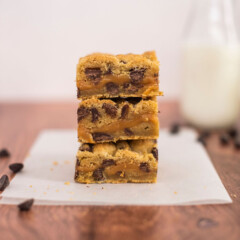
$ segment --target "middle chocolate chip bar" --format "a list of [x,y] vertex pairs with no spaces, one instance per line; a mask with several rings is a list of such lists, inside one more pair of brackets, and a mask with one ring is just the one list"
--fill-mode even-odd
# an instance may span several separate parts
[[81,101],[77,112],[78,116],[78,137],[81,142],[91,143],[108,142],[112,141],[115,142],[119,140],[148,139],[157,139],[159,134],[159,123],[157,114],[158,110],[156,97],[151,97],[146,99],[138,98],[127,98],[99,99],[93,98]]

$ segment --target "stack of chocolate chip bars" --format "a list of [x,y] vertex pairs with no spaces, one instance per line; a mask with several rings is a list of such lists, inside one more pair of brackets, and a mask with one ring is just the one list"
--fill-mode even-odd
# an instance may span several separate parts
[[79,103],[78,112],[78,139],[82,143],[77,153],[77,157],[75,173],[75,181],[81,183],[125,183],[129,182],[138,183],[147,183],[156,182],[158,163],[158,157],[157,140],[159,133],[158,108],[156,96],[159,95],[158,79],[159,65],[155,52],[146,52],[141,55],[130,54],[124,55],[114,55],[97,53],[89,55],[80,59],[77,68],[77,74],[76,78],[78,99],[83,100]]

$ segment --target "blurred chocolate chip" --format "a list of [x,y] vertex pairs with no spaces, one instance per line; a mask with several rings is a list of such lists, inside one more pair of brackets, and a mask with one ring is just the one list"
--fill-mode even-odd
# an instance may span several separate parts
[[112,82],[108,82],[106,85],[107,92],[111,94],[112,95],[117,95],[119,92],[119,86],[116,84]]
[[105,159],[104,161],[103,159],[102,166],[104,168],[112,165],[116,165],[115,161],[111,159]]
[[90,113],[89,109],[83,106],[82,106],[78,108],[77,112],[78,118],[78,123],[80,121],[89,115],[89,111]]
[[200,218],[197,223],[197,226],[200,228],[208,228],[213,227],[218,225],[218,223],[211,219],[207,218]]
[[81,89],[77,88],[77,98],[80,98],[81,95],[80,90]]
[[238,134],[238,130],[236,128],[232,128],[228,130],[228,133],[231,138],[235,138]]
[[235,149],[239,150],[240,148],[240,135],[236,136],[238,137],[235,137],[234,144]]
[[129,104],[128,106],[127,104],[123,106],[121,112],[121,117],[119,118],[124,119],[127,117],[127,116],[129,112]]
[[221,134],[219,138],[221,145],[228,145],[230,140],[230,138],[227,134],[223,133],[224,134]]
[[24,166],[22,163],[14,163],[9,165],[9,169],[14,173],[16,173],[20,171],[21,171]]
[[8,150],[6,149],[1,149],[0,152],[0,158],[10,157],[10,154]]
[[131,83],[134,85],[137,85],[138,84],[143,80],[144,74],[146,70],[145,68],[139,68],[141,69],[135,68],[133,69],[131,69],[130,72]]
[[117,107],[111,104],[105,103],[103,103],[102,108],[105,110],[106,114],[110,115],[112,118],[116,117],[117,113]]
[[120,60],[120,63],[126,64],[127,62],[123,60]]
[[20,211],[29,211],[31,208],[34,202],[34,199],[30,199],[28,200],[27,200],[19,204],[18,207]]
[[203,136],[199,136],[197,139],[197,141],[201,143],[202,145],[206,146],[206,140],[204,139],[207,139]]
[[78,166],[80,166],[80,161],[77,157],[76,164]]
[[108,69],[104,74],[105,75],[111,75],[112,73],[112,71],[110,67]]
[[95,181],[100,181],[104,180],[103,171],[105,169],[101,168],[96,169],[93,173],[93,175],[92,175]]
[[134,86],[129,83],[125,83],[123,86],[123,87],[125,91],[126,92],[130,94],[134,94],[134,93],[138,92],[139,88],[140,88],[143,86],[141,85]]
[[83,143],[79,148],[80,151],[87,151],[92,152],[93,150],[93,145],[85,143]]
[[97,109],[95,108],[91,108],[92,117],[92,121],[93,123],[97,121],[98,121],[99,117],[101,117],[101,116]]
[[125,128],[124,131],[127,136],[131,136],[135,134],[128,128]]
[[156,160],[158,161],[158,149],[155,147],[154,147],[151,152]]
[[85,71],[85,75],[86,75],[88,79],[92,80],[92,81],[95,85],[99,83],[101,79],[102,72],[100,68],[86,68]]
[[3,175],[0,179],[0,191],[2,191],[8,186],[10,182],[9,183],[9,179],[7,175]]
[[154,77],[158,77],[158,73],[156,73],[155,72]]
[[106,133],[100,132],[95,132],[97,133],[92,133],[92,138],[93,136],[94,141],[98,142],[105,141],[109,141],[113,140],[113,137],[110,135]]
[[140,167],[139,165],[140,170],[144,171],[145,172],[150,172],[149,165],[148,163],[144,162],[140,163]]
[[170,129],[170,132],[171,134],[175,134],[179,133],[180,127],[180,125],[176,123],[172,124],[172,125]]
[[76,170],[75,173],[74,178],[76,181],[79,175],[79,172]]

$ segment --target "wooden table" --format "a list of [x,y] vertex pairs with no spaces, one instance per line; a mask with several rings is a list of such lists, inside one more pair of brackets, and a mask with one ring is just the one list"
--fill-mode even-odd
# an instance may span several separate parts
[[[16,206],[0,205],[0,240],[23,239],[72,239],[123,239],[127,240],[152,239],[208,239],[235,239],[240,240],[240,151],[234,150],[233,146],[220,147],[217,134],[212,134],[207,143],[207,149],[216,169],[233,200],[233,204],[227,205],[178,206],[155,206],[151,207],[133,206],[34,206],[30,212],[20,213]],[[45,128],[76,128],[76,103],[44,103],[40,104],[2,103],[0,107],[0,148],[5,147],[11,152],[11,158],[0,162],[0,174],[6,173],[11,176],[8,167],[9,163],[23,161],[39,132]],[[161,126],[165,127],[175,121],[181,121],[177,104],[173,102],[160,103],[160,116]]]

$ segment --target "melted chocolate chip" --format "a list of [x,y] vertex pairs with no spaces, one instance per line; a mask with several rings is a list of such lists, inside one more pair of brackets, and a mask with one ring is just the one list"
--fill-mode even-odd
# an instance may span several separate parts
[[123,88],[126,90],[124,91],[130,94],[133,94],[137,92],[138,92],[139,88],[143,87],[143,85],[139,84],[136,86],[131,85],[133,84],[125,83],[123,86]]
[[106,114],[110,115],[112,118],[116,117],[117,113],[117,107],[111,104],[105,103],[103,103],[102,108],[105,109]]
[[0,158],[10,157],[10,154],[7,149],[1,149],[0,152]]
[[124,131],[127,136],[131,136],[135,134],[128,128],[125,128]]
[[97,109],[96,108],[92,108],[91,110],[92,116],[92,121],[93,123],[97,121],[98,121],[99,117],[101,117],[101,116]]
[[92,152],[93,150],[93,145],[85,143],[83,143],[79,148],[80,151],[87,151]]
[[154,147],[151,152],[156,160],[158,161],[158,149],[155,147]]
[[104,168],[112,165],[116,165],[115,161],[111,159],[105,159],[104,161],[103,159],[102,166]]
[[149,165],[148,163],[144,162],[142,162],[139,167],[141,171],[148,172],[150,172]]
[[80,98],[81,95],[80,90],[81,89],[77,88],[77,98]]
[[14,163],[9,165],[9,169],[13,172],[16,173],[20,171],[21,171],[24,166],[22,163]]
[[226,134],[222,134],[219,138],[221,145],[228,145],[230,140],[230,137]]
[[129,112],[129,104],[128,106],[127,104],[123,106],[121,112],[121,117],[119,118],[124,119],[127,117],[127,116]]
[[108,82],[106,85],[107,92],[111,94],[112,95],[117,95],[119,92],[119,86],[116,84],[112,82]]
[[78,158],[76,161],[76,165],[79,166],[80,166],[80,160]]
[[9,183],[9,179],[7,175],[3,175],[0,179],[0,191],[2,191],[8,186],[10,182]]
[[20,211],[29,211],[31,208],[34,202],[34,199],[30,199],[28,200],[27,200],[19,204],[18,207]]
[[96,169],[93,173],[93,175],[92,175],[95,181],[100,181],[104,180],[103,171],[105,169],[101,168]]
[[78,123],[80,121],[89,115],[90,112],[89,109],[83,106],[82,106],[78,108],[77,112],[78,118]]
[[130,72],[131,83],[134,85],[137,85],[143,80],[144,74],[146,70],[145,68],[139,68],[141,69],[134,68],[136,69],[131,69]]
[[86,75],[88,79],[92,80],[92,82],[96,85],[100,82],[101,78],[102,72],[100,68],[86,68],[85,71],[85,75]]
[[158,77],[158,73],[156,73],[155,72],[154,77]]
[[92,138],[93,136],[94,141],[99,142],[104,141],[108,141],[109,139],[109,141],[113,140],[113,137],[110,135],[106,133],[100,132],[95,132],[97,133],[92,133]]

